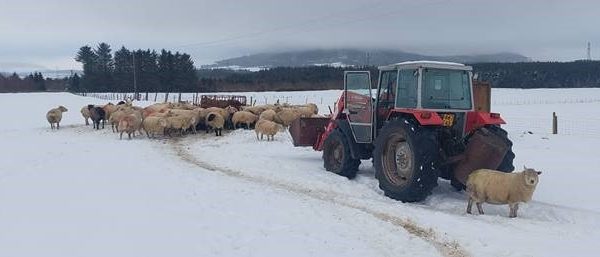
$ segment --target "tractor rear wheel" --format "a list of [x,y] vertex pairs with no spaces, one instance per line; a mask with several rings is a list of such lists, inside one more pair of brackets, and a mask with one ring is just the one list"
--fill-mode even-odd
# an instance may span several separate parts
[[[502,161],[496,170],[507,173],[510,173],[514,171],[514,167],[513,162],[515,155],[512,149],[513,143],[508,137],[508,133],[503,129],[499,126],[494,125],[490,126],[485,127],[493,133],[499,137],[503,138],[508,146],[508,149]],[[465,189],[467,187],[454,178],[451,179],[451,184],[456,190],[460,191]]]
[[438,159],[438,144],[436,134],[434,129],[421,126],[405,119],[398,119],[390,122],[382,128],[376,140],[373,160],[377,178],[379,182],[379,186],[388,197],[405,202],[412,202],[424,200],[431,192],[434,187],[437,186],[438,172],[435,163]]
[[326,170],[351,179],[355,177],[361,162],[360,159],[354,159],[351,155],[349,143],[345,136],[339,129],[334,129],[328,136],[324,142],[323,147],[323,153],[324,167]]
[[513,143],[512,142],[508,137],[508,133],[503,129],[499,126],[492,126],[488,127],[493,133],[504,139],[509,147],[501,163],[496,170],[501,171],[507,173],[514,171],[514,167],[513,162],[515,155],[513,151],[512,150]]

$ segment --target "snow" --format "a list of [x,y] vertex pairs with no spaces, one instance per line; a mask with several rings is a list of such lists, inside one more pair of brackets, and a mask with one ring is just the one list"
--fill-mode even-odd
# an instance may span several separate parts
[[[191,135],[178,139],[149,140],[143,137],[122,141],[108,129],[95,131],[83,124],[79,109],[88,103],[99,104],[107,101],[61,93],[0,94],[0,106],[4,122],[0,128],[0,251],[1,256],[358,256],[595,256],[600,249],[600,202],[597,184],[600,178],[595,168],[600,166],[595,150],[600,143],[600,119],[594,118],[600,106],[599,89],[523,90],[494,89],[492,110],[501,113],[508,123],[505,127],[514,143],[515,167],[529,166],[543,171],[532,202],[521,206],[518,219],[509,219],[507,206],[484,205],[485,215],[465,215],[466,194],[454,191],[444,180],[424,203],[401,203],[385,197],[379,188],[370,161],[363,161],[356,179],[350,180],[324,171],[320,153],[308,148],[293,148],[288,132],[277,134],[274,142],[257,141],[253,130],[236,130],[218,138],[210,134]],[[327,91],[240,93],[261,102],[317,103],[322,113],[338,99],[339,90]],[[51,131],[45,119],[46,110],[62,104],[68,108],[59,131]],[[552,111],[559,115],[559,135],[549,134]]]

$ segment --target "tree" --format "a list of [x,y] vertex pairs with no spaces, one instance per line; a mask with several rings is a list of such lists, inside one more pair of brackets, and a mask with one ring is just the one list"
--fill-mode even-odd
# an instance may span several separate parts
[[97,79],[97,61],[98,57],[91,47],[86,45],[80,48],[75,59],[78,62],[82,63],[83,69],[83,75],[81,81],[81,85],[80,87],[82,91],[94,91],[98,88],[96,84]]
[[113,76],[114,64],[111,52],[110,46],[105,43],[100,43],[97,47],[95,51],[97,58],[97,67],[98,71],[97,84],[99,91],[112,91],[115,89],[114,85]]
[[133,65],[132,52],[123,46],[122,48],[115,52],[114,57],[114,80],[116,91],[121,92],[133,92]]
[[69,78],[68,89],[68,91],[73,92],[81,92],[80,82],[80,78],[76,72],[72,77]]

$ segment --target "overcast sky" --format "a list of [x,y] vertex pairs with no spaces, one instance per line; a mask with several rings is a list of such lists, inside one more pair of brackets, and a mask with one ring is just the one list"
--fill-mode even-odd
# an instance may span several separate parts
[[52,69],[79,69],[80,65],[72,59],[81,45],[95,45],[99,42],[107,42],[115,49],[123,45],[129,48],[169,49],[191,53],[197,65],[207,64],[219,59],[267,51],[308,48],[390,48],[425,54],[460,54],[510,52],[520,53],[535,60],[552,60],[565,61],[585,58],[587,41],[592,42],[592,56],[600,56],[600,1],[564,0],[512,0],[496,1],[474,0],[292,0],[223,0],[213,1],[172,0],[168,1],[130,0],[77,1],[73,0],[0,0],[0,69],[22,66],[34,66]]

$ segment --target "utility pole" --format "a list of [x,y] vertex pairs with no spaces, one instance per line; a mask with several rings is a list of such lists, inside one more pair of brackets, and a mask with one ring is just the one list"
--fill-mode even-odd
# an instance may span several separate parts
[[588,42],[587,47],[587,60],[590,61],[592,60],[591,55],[591,42]]
[[135,100],[138,100],[137,82],[136,73],[135,56],[135,51],[132,52],[133,66],[133,76],[134,96]]

